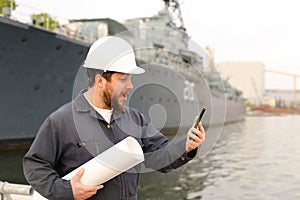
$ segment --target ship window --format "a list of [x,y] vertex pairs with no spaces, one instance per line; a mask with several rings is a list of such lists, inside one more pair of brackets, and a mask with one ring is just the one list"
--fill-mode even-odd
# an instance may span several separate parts
[[22,43],[26,43],[27,41],[27,39],[25,38],[23,38],[21,39]]
[[98,25],[97,29],[98,37],[99,38],[106,36],[109,34],[108,26],[107,23],[100,22]]
[[56,50],[60,50],[62,46],[60,45],[59,44],[56,48]]
[[153,46],[159,50],[160,48],[160,52],[164,47],[164,46],[160,44],[153,43]]
[[39,90],[40,87],[37,83],[34,87],[34,90],[37,90],[35,91]]

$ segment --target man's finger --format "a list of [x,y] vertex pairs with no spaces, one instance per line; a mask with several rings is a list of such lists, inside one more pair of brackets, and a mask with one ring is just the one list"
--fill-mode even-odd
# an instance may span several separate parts
[[195,136],[196,138],[197,136],[197,132],[196,134],[197,130],[196,128],[191,128],[188,132],[187,134],[189,139],[189,140],[193,140]]
[[197,120],[198,120],[198,116],[195,116],[194,121],[192,127],[193,127],[197,126],[196,127],[199,125],[196,126]]
[[81,168],[75,175],[73,178],[75,180],[80,180],[81,176],[82,177],[84,173],[84,168]]
[[198,129],[203,133],[205,133],[205,130],[202,124],[202,123],[201,121],[198,125]]
[[201,142],[200,141],[202,138],[201,132],[195,129],[195,132],[192,133],[191,136],[193,140],[193,141],[197,142]]
[[86,186],[86,192],[92,192],[92,193],[97,191],[98,190],[103,188],[105,186],[101,185],[98,185],[94,186]]

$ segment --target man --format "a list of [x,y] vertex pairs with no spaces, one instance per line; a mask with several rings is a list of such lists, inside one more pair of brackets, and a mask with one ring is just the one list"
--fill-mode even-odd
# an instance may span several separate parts
[[157,130],[149,120],[136,110],[125,106],[128,93],[133,87],[131,80],[131,74],[140,74],[145,71],[136,65],[133,50],[129,43],[118,37],[111,36],[100,39],[93,44],[90,49],[83,66],[87,69],[88,83],[88,89],[83,91],[71,102],[63,106],[49,116],[41,126],[30,149],[24,158],[23,164],[25,177],[37,192],[49,199],[73,199],[77,200],[86,199],[116,200],[121,199],[137,199],[138,174],[142,166],[137,166],[108,181],[102,185],[90,186],[84,185],[79,181],[85,170],[80,170],[70,181],[62,179],[63,176],[130,135],[136,138],[143,150],[145,157],[144,167],[164,172],[177,168],[191,160],[197,154],[197,147],[201,145],[205,138],[205,131],[200,122],[197,129],[191,128],[188,132],[186,138],[177,142],[171,142]]

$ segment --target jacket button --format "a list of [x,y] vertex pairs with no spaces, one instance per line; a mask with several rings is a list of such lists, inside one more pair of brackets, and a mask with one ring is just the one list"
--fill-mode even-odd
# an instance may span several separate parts
[[185,157],[181,157],[181,160],[184,161],[185,159]]
[[111,128],[111,127],[108,123],[107,126],[108,129]]

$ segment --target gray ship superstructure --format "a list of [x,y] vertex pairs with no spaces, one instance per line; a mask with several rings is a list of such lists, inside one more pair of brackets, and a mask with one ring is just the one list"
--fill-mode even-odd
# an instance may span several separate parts
[[0,139],[1,143],[8,142],[29,143],[34,137],[39,127],[48,115],[63,104],[71,100],[75,84],[77,89],[86,85],[85,80],[78,80],[78,70],[83,62],[91,43],[100,37],[108,35],[119,35],[130,42],[134,46],[138,64],[147,69],[144,75],[133,76],[134,89],[129,97],[129,105],[137,108],[151,119],[157,127],[166,132],[173,132],[190,127],[193,119],[202,107],[206,106],[208,111],[204,120],[204,124],[209,125],[238,121],[243,119],[245,115],[245,110],[240,93],[226,83],[224,85],[215,70],[206,71],[203,66],[203,56],[193,51],[189,50],[188,45],[189,37],[184,28],[177,1],[165,1],[165,9],[154,17],[129,20],[122,24],[112,19],[73,20],[63,28],[64,33],[53,32],[39,27],[25,24],[0,16],[0,36],[2,40],[0,44],[0,84],[3,92],[0,101]]

